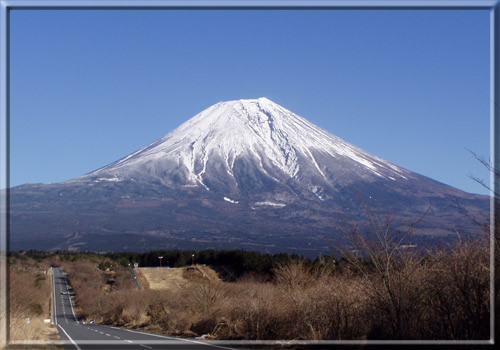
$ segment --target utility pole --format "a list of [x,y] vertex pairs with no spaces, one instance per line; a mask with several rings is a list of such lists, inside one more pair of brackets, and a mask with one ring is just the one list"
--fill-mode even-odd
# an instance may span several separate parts
[[192,266],[194,266],[194,254],[192,254]]

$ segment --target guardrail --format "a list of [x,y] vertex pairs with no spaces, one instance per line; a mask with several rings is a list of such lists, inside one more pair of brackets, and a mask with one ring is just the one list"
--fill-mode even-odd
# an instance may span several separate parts
[[138,290],[141,290],[141,287],[139,281],[135,272],[135,270],[132,266],[131,268],[131,272],[132,276],[136,283]]
[[55,291],[54,274],[52,266],[51,265],[48,272],[50,280],[51,290],[51,296],[49,300],[49,304],[50,316],[51,324],[55,324],[55,311],[56,313],[55,306]]

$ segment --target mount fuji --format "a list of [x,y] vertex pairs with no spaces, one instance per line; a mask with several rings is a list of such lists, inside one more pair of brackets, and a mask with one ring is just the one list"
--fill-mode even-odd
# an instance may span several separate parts
[[219,102],[206,109],[150,145],[102,168],[68,181],[50,184],[27,184],[10,189],[10,243],[12,249],[58,249],[107,251],[165,249],[239,248],[273,252],[286,251],[312,255],[330,252],[335,241],[342,240],[342,223],[348,222],[368,231],[368,212],[375,217],[391,216],[395,230],[405,230],[426,212],[415,231],[420,242],[449,239],[458,232],[473,235],[478,229],[469,217],[487,217],[488,201],[486,196],[467,193],[407,170],[373,155],[331,134],[267,98]]

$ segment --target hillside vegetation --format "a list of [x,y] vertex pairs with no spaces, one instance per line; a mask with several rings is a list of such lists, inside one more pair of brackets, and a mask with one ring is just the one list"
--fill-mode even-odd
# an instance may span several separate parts
[[[452,245],[421,252],[388,240],[386,245],[365,243],[363,256],[345,255],[341,260],[331,256],[311,260],[291,255],[271,255],[240,251],[171,252],[129,253],[107,255],[66,253],[54,255],[51,259],[65,270],[76,295],[77,312],[81,318],[107,324],[129,327],[145,327],[147,331],[173,335],[198,336],[215,339],[302,339],[306,340],[385,339],[451,339],[486,340],[490,338],[490,278],[489,249],[485,242],[466,240],[458,241]],[[148,256],[155,265],[159,265],[158,255],[178,269],[138,269],[139,289],[128,265],[140,261],[147,263]],[[211,272],[206,274],[180,267],[191,264],[192,253],[197,267]],[[200,265],[211,260],[221,264],[212,266],[214,271]],[[164,286],[170,280],[175,288]]]
[[[43,320],[51,318],[51,301],[52,284],[49,268],[53,259],[48,259],[49,255],[32,254],[29,256],[21,254],[9,257],[9,342],[19,344],[25,344],[26,348],[33,349],[37,346],[58,340],[59,338],[57,330],[52,324],[46,324]],[[49,348],[57,349],[59,347],[54,346]]]

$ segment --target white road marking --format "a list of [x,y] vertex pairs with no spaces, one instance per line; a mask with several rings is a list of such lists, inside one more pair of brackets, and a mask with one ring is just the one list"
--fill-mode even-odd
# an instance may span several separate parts
[[58,325],[58,326],[64,333],[68,338],[73,345],[79,350],[81,350],[81,349],[74,341],[64,329],[62,326]]
[[201,344],[206,346],[210,346],[222,349],[234,350],[234,349],[226,347],[208,343],[204,342],[186,339],[164,336],[150,333],[142,332],[138,332],[127,329],[122,329],[122,330],[138,334],[147,335],[155,337],[163,338],[171,340],[184,341],[192,343]]
[[115,339],[122,339],[120,337],[114,336]]
[[142,347],[146,347],[144,348],[152,349],[152,347],[147,346],[143,344],[138,344]]
[[57,324],[57,308],[56,304],[57,304],[56,300],[56,296],[55,279],[55,271],[52,267],[52,271],[53,289],[53,296],[54,314],[54,319],[56,326]]
[[[71,298],[70,298],[68,294],[68,298],[73,315],[74,319],[78,324],[79,322],[76,317],[73,307]],[[69,291],[69,287],[67,282],[67,278],[65,276],[66,291]]]
[[[102,327],[107,327],[122,331],[125,331],[137,334],[150,336],[160,338],[177,341],[183,341],[191,343],[203,345],[221,349],[232,350],[236,350],[233,348],[231,348],[213,344],[207,343],[209,342],[197,341],[193,340],[166,336],[143,332],[134,331],[129,329],[114,327],[113,326],[99,325]],[[133,343],[133,341],[125,339],[121,339],[124,341],[131,343]],[[121,338],[115,336],[116,340]],[[145,344],[138,344],[142,346]],[[148,341],[146,340],[142,340],[146,342]],[[148,346],[143,346],[146,347]]]
[[105,334],[106,336],[110,336],[110,334]]

